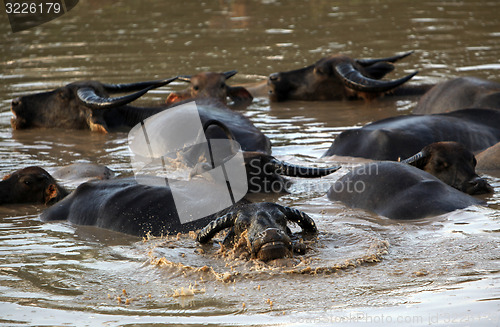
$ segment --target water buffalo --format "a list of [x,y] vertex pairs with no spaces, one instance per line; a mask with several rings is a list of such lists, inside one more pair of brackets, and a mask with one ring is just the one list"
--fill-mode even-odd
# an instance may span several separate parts
[[[172,191],[168,183],[163,186],[153,186],[137,183],[136,178],[123,178],[100,181],[90,181],[82,184],[68,196],[43,212],[40,217],[44,221],[65,220],[78,225],[90,225],[138,236],[152,235],[156,236],[188,232],[205,227],[209,223],[218,217],[230,212],[245,215],[252,215],[259,205],[255,204],[247,207],[248,202],[244,199],[230,207],[217,213],[208,215],[200,219],[187,222],[182,222],[179,217]],[[198,203],[207,204],[214,199],[208,197],[192,199]],[[277,213],[270,209],[270,204],[259,209],[261,213],[267,212],[273,216]],[[290,212],[285,212],[287,219],[301,220],[300,216],[289,217]],[[189,190],[179,190],[189,197]]]
[[201,228],[215,218],[211,216],[183,224],[180,220],[175,205],[170,187],[152,186],[140,184],[133,177],[100,181],[91,181],[81,184],[68,196],[43,212],[40,217],[43,221],[66,220],[77,225],[89,225],[112,230],[128,234],[142,237],[148,234],[158,236],[179,233],[183,233]]
[[461,77],[437,84],[421,97],[417,105],[413,110],[413,113],[420,114],[428,114],[449,112],[461,109],[470,108],[500,109],[500,83],[485,80],[473,77]]
[[[126,105],[144,95],[147,91],[168,84],[176,78],[157,81],[141,82],[129,84],[106,84],[95,81],[86,81],[71,83],[52,91],[23,96],[12,100],[11,109],[14,116],[11,120],[12,129],[38,128],[36,127],[51,128],[87,129],[93,131],[104,132],[127,125],[134,110]],[[128,93],[135,92],[128,95],[112,98],[108,95],[114,93]]]
[[292,253],[292,249],[291,232],[287,225],[288,221],[297,223],[305,233],[316,233],[317,229],[313,219],[303,212],[292,208],[286,207],[273,203],[252,203],[244,206],[243,209],[232,211],[222,216],[211,222],[198,233],[197,240],[201,243],[206,243],[212,239],[218,232],[228,228],[230,229],[224,240],[224,245],[228,246],[235,245],[244,234],[250,248],[249,251],[253,257],[265,261],[285,257]]
[[480,200],[459,191],[451,187],[427,172],[412,166],[396,162],[382,161],[357,167],[334,183],[327,193],[328,198],[333,201],[340,201],[352,208],[358,208],[371,211],[379,215],[393,219],[404,220],[423,218],[442,214],[473,205],[483,204]]
[[[271,155],[255,151],[243,151],[243,157],[248,185],[248,191],[251,193],[276,193],[287,192],[291,182],[281,176],[307,178],[319,178],[331,174],[339,169],[341,166],[336,166],[325,168],[306,167],[291,164],[277,159]],[[213,168],[209,163],[210,161],[206,153],[197,152],[189,154],[195,157],[195,161],[203,163],[195,166],[191,175],[201,174]],[[229,140],[236,141],[232,131],[223,124],[217,121],[207,121],[203,127],[205,130],[211,125],[215,125],[223,131]],[[227,162],[233,154],[229,150],[226,156],[229,157],[222,161]],[[224,152],[220,149],[218,149],[219,154]]]
[[[271,74],[268,79],[270,100],[274,101],[297,100],[323,100],[372,99],[382,95],[400,86],[412,78],[417,72],[396,80],[388,81],[379,80],[394,69],[393,63],[413,53],[409,52],[403,54],[381,59],[353,59],[344,55],[332,55],[321,59],[314,64],[301,69]],[[420,94],[426,91],[429,87],[413,88],[406,92]]]
[[404,163],[410,164],[431,174],[447,184],[462,192],[473,195],[478,194],[492,193],[493,189],[485,180],[478,176],[475,170],[477,162],[472,152],[466,149],[462,144],[455,142],[437,142],[426,146],[418,153],[411,157],[402,161]]
[[50,205],[60,200],[68,195],[68,191],[57,183],[55,179],[45,170],[36,166],[31,166],[16,171],[4,177],[0,184],[0,204],[29,203]]
[[253,99],[252,95],[244,87],[238,86],[233,87],[226,84],[227,79],[235,75],[238,72],[235,70],[221,73],[207,72],[203,72],[192,76],[186,75],[178,76],[178,80],[184,81],[190,83],[190,86],[186,90],[179,92],[171,92],[166,100],[166,105],[171,105],[180,101],[196,98],[205,97],[214,98],[226,104],[228,96],[233,101],[235,105],[247,105],[251,103]]
[[344,156],[360,157],[378,160],[396,160],[409,157],[419,151],[425,146],[435,142],[444,141],[453,141],[461,143],[470,151],[475,152],[486,148],[500,141],[500,111],[489,109],[466,109],[448,113],[428,115],[409,115],[392,117],[371,123],[359,128],[347,130],[338,135],[331,146],[323,156],[339,155]]
[[54,178],[65,181],[72,180],[99,179],[109,179],[115,177],[115,172],[103,165],[96,164],[90,163],[76,163],[68,165],[59,168],[51,174]]
[[476,155],[477,163],[476,169],[481,170],[500,170],[500,142],[484,150]]
[[[41,127],[49,128],[54,127],[78,129],[88,129],[99,132],[120,131],[127,131],[147,118],[168,109],[166,106],[154,107],[137,107],[126,104],[146,93],[150,89],[164,85],[175,79],[168,80],[114,85],[103,84],[95,81],[78,82],[69,84],[53,91],[24,96],[12,101],[12,111],[15,116],[11,122],[14,129]],[[218,120],[225,124],[233,133],[237,141],[245,151],[259,151],[265,153],[271,153],[271,145],[269,139],[253,125],[251,121],[239,113],[232,110],[216,99],[203,98],[195,100],[202,123],[211,120]],[[108,98],[108,92],[128,92],[140,89],[132,94],[115,98]],[[213,138],[224,137],[217,128],[214,136],[211,129],[206,137]],[[183,105],[182,101],[175,105]]]

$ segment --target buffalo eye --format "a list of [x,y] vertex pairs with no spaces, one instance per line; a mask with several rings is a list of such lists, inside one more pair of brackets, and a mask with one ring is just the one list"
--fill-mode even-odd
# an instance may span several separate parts
[[27,186],[31,186],[32,182],[33,181],[29,178],[23,178],[19,181],[23,184]]
[[449,166],[448,162],[440,160],[439,159],[436,163],[436,167],[440,169],[445,169],[449,167]]
[[65,89],[61,89],[63,90],[60,90],[58,94],[59,98],[63,100],[67,100],[69,97],[69,96],[66,90]]
[[221,89],[224,89],[225,88],[225,84],[223,83],[221,83],[220,86]]
[[314,72],[319,75],[325,75],[324,69],[320,67],[316,67],[318,68],[315,68]]
[[199,86],[198,85],[194,85],[193,88],[196,92],[197,91],[199,90]]

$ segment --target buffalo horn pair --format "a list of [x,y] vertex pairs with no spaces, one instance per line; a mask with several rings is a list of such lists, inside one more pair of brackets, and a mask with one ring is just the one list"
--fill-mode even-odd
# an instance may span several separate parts
[[104,97],[97,95],[95,90],[89,87],[85,87],[78,89],[77,94],[80,100],[89,107],[95,109],[106,109],[121,106],[129,103],[135,100],[151,90],[168,84],[178,78],[176,77],[168,79],[126,84],[102,84],[105,90],[111,93],[120,93],[140,90],[136,92],[125,96],[111,98],[109,97]]

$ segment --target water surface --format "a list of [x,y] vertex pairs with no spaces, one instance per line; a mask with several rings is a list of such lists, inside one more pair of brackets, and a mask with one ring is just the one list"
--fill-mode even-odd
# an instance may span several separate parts
[[[6,326],[49,325],[83,326],[150,325],[271,325],[286,324],[299,325],[345,323],[379,325],[480,325],[497,326],[500,322],[499,210],[500,174],[485,173],[497,194],[484,197],[489,207],[473,207],[421,221],[400,223],[327,201],[324,188],[359,160],[343,162],[344,168],[321,182],[297,181],[292,193],[279,196],[255,195],[253,199],[272,201],[302,209],[315,219],[321,233],[307,244],[311,250],[303,257],[296,257],[293,268],[234,260],[216,255],[217,247],[203,247],[204,253],[188,234],[175,238],[145,240],[95,228],[59,223],[42,224],[37,218],[44,206],[14,205],[0,207],[0,323]],[[82,0],[71,12],[56,20],[33,29],[12,34],[5,15],[0,21],[0,170],[1,176],[23,166],[39,165],[49,170],[74,162],[93,162],[104,164],[123,176],[132,174],[126,133],[102,135],[85,131],[51,130],[12,131],[10,127],[10,101],[17,96],[51,89],[77,80],[92,79],[110,83],[122,83],[209,71],[239,70],[231,84],[262,82],[270,73],[304,67],[328,54],[341,52],[357,58],[384,57],[414,49],[414,54],[400,62],[389,78],[398,78],[416,70],[420,71],[411,83],[432,83],[460,76],[474,76],[499,81],[500,23],[497,1],[421,1],[383,0],[368,3],[364,1],[302,1],[292,3],[276,1],[224,1],[211,2]],[[382,118],[410,113],[416,98],[386,98],[370,102],[298,102],[271,103],[265,98],[258,98],[243,112],[272,140],[274,156],[296,163],[326,165],[338,162],[319,159],[340,131]],[[172,91],[186,87],[181,81],[148,93],[142,103],[160,103]],[[195,291],[193,296],[172,296],[184,289]]]

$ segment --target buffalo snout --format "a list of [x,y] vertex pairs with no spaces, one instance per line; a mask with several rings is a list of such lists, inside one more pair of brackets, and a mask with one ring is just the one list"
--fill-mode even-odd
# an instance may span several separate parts
[[478,176],[475,176],[474,178],[465,183],[462,191],[468,194],[473,195],[486,194],[493,193],[494,191],[493,187],[484,179]]
[[250,239],[252,255],[253,255],[260,260],[265,261],[286,257],[291,254],[292,246],[291,240],[287,233],[280,229],[276,228],[268,228],[259,233],[253,238]]

